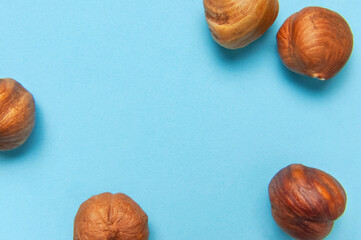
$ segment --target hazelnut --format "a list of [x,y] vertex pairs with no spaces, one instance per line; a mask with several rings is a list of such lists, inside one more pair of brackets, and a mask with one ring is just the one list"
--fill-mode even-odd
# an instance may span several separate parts
[[242,48],[248,45],[257,39],[266,32],[267,29],[274,23],[279,11],[279,5],[278,0],[203,0],[204,5],[206,20],[213,38],[217,43],[226,48],[233,49]]
[[344,66],[350,57],[353,47],[353,35],[348,24],[342,16],[331,10],[319,7],[307,7],[289,17],[284,23],[277,34],[278,51],[284,64],[289,69],[294,72],[323,80],[329,79],[335,76]]
[[92,197],[83,203],[80,207],[76,215],[74,223],[74,232],[73,239],[76,240],[147,240],[149,235],[148,222],[148,218],[146,214],[136,202],[126,195],[121,193],[114,194],[108,193],[104,193]]
[[11,150],[20,146],[27,140],[33,129],[35,122],[35,105],[33,97],[23,86],[13,79],[7,78],[3,79],[0,79],[0,151]]
[[280,227],[284,231],[294,238],[300,240],[320,240],[325,238],[331,231],[335,220],[344,213],[346,205],[346,194],[340,183],[334,178],[328,174],[320,170],[314,168],[310,168],[299,164],[292,164],[281,170],[274,176],[269,185],[269,196],[272,208],[272,214],[275,221]]

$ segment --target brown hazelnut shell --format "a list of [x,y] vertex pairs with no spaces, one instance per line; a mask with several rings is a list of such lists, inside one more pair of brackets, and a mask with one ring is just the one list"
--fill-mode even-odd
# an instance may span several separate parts
[[339,218],[344,213],[346,205],[346,194],[340,183],[330,175],[320,170],[304,166],[300,164],[292,164],[281,170],[274,176],[269,185],[269,196],[271,204],[273,218],[280,228],[294,238],[300,240],[320,240],[325,238],[331,231],[335,220]]
[[335,12],[325,8],[317,7],[307,7],[290,16],[281,27],[277,35],[278,51],[283,62],[287,68],[294,72],[322,80],[326,80],[333,77],[344,67],[351,55],[353,47],[353,34],[347,22],[342,16]]
[[279,10],[279,5],[278,0],[203,0],[204,5],[206,20],[213,38],[217,43],[226,48],[231,49],[243,48],[263,35],[266,31],[274,22],[277,17]]
[[147,240],[149,236],[148,222],[148,218],[146,214],[136,202],[126,195],[121,193],[114,194],[108,193],[103,193],[92,197],[83,203],[80,207],[76,215],[74,222],[74,230],[73,239],[76,240]]
[[9,78],[0,79],[0,151],[11,150],[20,146],[28,139],[33,129],[35,122],[35,103],[32,94],[27,91],[22,85],[13,79]]

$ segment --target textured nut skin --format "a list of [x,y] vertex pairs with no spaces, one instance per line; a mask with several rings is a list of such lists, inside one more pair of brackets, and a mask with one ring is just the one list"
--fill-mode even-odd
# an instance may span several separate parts
[[263,35],[270,26],[274,23],[279,11],[279,5],[278,0],[203,0],[206,18],[206,19],[213,38],[217,43],[226,48],[231,49],[243,48]]
[[340,183],[334,178],[328,174],[320,170],[314,168],[310,168],[299,164],[292,164],[281,170],[274,176],[269,185],[269,196],[272,208],[272,214],[274,219],[281,229],[294,238],[300,240],[320,240],[325,238],[331,231],[335,220],[341,216],[345,210],[346,204],[346,194]]
[[148,218],[146,214],[136,202],[126,195],[121,193],[114,194],[108,193],[104,193],[92,197],[83,203],[80,207],[74,221],[74,232],[73,239],[76,240],[147,240],[149,236],[148,222]]
[[33,129],[35,122],[35,103],[33,97],[23,86],[13,79],[7,78],[4,79],[0,79],[0,151],[11,150],[20,146],[28,139]]
[[337,13],[325,8],[317,7],[307,7],[289,17],[284,23],[280,29],[277,35],[278,50],[282,60],[288,69],[294,72],[323,80],[329,79],[333,77],[344,67],[351,55],[353,47],[353,35],[349,26],[345,19]]

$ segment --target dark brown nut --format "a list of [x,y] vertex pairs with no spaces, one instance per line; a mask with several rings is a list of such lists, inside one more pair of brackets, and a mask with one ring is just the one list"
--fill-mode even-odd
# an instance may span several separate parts
[[274,23],[279,11],[279,5],[278,0],[203,0],[207,23],[213,38],[217,43],[226,48],[233,49],[242,48],[248,45],[257,39],[266,32],[267,29]]
[[278,50],[282,60],[288,69],[294,72],[323,80],[329,79],[333,77],[344,67],[351,55],[353,47],[353,35],[349,26],[345,19],[337,13],[328,9],[317,7],[307,7],[289,17],[284,23],[277,34]]
[[12,150],[23,144],[29,137],[33,129],[35,122],[35,105],[33,97],[23,86],[13,79],[7,78],[4,79],[0,79],[0,151]]
[[114,194],[108,193],[104,193],[92,197],[83,203],[80,207],[75,218],[74,225],[74,232],[73,239],[76,240],[147,240],[149,236],[148,221],[148,217],[138,204],[129,197],[121,193]]
[[337,180],[328,174],[320,170],[314,168],[310,168],[299,164],[293,164],[281,170],[274,176],[269,185],[269,196],[272,208],[272,214],[275,221],[281,229],[294,238],[300,240],[320,240],[325,238],[331,231],[335,220],[339,218],[344,213],[346,205],[346,194],[342,186]]

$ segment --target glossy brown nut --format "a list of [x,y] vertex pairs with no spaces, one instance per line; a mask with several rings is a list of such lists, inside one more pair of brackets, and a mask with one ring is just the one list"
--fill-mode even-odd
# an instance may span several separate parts
[[278,51],[284,64],[289,69],[294,72],[323,80],[329,79],[333,77],[344,67],[351,55],[353,47],[353,35],[348,24],[342,16],[331,10],[319,7],[307,7],[289,17],[284,23],[277,34]]
[[23,86],[13,79],[7,78],[3,79],[0,79],[0,151],[11,150],[20,146],[28,139],[33,129],[35,122],[35,105],[33,97]]
[[320,170],[314,168],[310,168],[299,164],[292,164],[281,170],[274,176],[269,185],[269,196],[272,208],[272,214],[275,221],[281,229],[294,238],[300,240],[320,240],[325,238],[331,231],[335,220],[344,213],[346,205],[346,194],[340,183],[334,178],[328,174]]
[[226,48],[231,49],[235,49],[245,47],[265,33],[268,28],[274,23],[279,11],[279,5],[278,0],[203,0],[207,23],[213,38],[217,43]]
[[138,204],[129,197],[121,193],[114,194],[108,193],[104,193],[92,197],[83,203],[80,207],[74,221],[74,232],[73,239],[76,240],[147,240],[149,236],[148,221],[148,217]]

